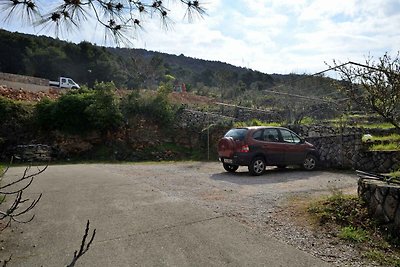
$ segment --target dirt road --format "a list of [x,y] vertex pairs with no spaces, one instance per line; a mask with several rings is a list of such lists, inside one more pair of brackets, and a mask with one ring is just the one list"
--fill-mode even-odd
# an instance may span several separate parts
[[[33,197],[43,192],[43,196],[35,211],[36,217],[34,222],[24,225],[16,225],[1,233],[1,260],[13,254],[10,266],[65,266],[71,258],[74,250],[78,249],[86,220],[90,219],[92,226],[97,228],[98,233],[92,248],[82,259],[78,266],[211,266],[330,266],[328,262],[348,264],[352,259],[331,258],[337,252],[331,248],[332,244],[319,244],[316,236],[290,225],[294,215],[284,209],[287,201],[298,197],[328,192],[333,189],[355,190],[357,182],[356,175],[318,171],[284,170],[269,169],[262,177],[248,176],[247,168],[240,169],[235,174],[225,173],[219,163],[188,162],[184,163],[172,163],[120,165],[102,164],[50,166],[48,170],[35,180],[28,193]],[[24,168],[11,168],[7,174],[7,179],[18,176]]]

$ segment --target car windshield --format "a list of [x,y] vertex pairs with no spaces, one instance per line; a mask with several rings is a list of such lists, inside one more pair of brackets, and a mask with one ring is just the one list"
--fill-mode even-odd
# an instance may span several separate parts
[[235,140],[244,140],[245,137],[248,131],[248,129],[242,128],[238,128],[236,129],[232,129],[228,131],[225,135],[225,137],[231,137]]

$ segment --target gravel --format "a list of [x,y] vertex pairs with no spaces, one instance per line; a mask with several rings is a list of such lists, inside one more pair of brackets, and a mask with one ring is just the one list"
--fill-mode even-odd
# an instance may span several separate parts
[[171,197],[181,198],[194,204],[212,210],[217,214],[230,217],[242,223],[255,230],[264,232],[266,236],[272,236],[295,247],[336,266],[377,266],[366,261],[355,247],[341,240],[328,230],[319,232],[307,218],[304,212],[305,203],[312,198],[329,194],[334,190],[338,190],[356,194],[358,177],[351,172],[317,171],[309,172],[294,168],[281,170],[272,167],[267,169],[264,175],[257,177],[250,176],[246,168],[241,166],[236,173],[228,173],[224,171],[221,164],[217,163],[187,162],[185,163],[117,165],[110,165],[110,171],[124,173],[133,179],[143,179],[161,192]]

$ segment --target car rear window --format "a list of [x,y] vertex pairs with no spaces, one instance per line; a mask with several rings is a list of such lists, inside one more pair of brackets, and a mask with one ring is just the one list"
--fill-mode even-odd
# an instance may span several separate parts
[[245,137],[248,131],[248,129],[242,128],[235,128],[237,129],[232,129],[227,132],[224,137],[231,137],[235,140],[244,140]]

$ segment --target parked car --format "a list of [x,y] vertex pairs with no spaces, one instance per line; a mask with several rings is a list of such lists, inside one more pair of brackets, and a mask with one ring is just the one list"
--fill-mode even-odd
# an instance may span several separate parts
[[264,173],[266,166],[276,166],[279,168],[284,168],[289,165],[300,165],[307,170],[314,170],[318,162],[318,153],[315,147],[301,138],[291,130],[281,127],[258,126],[254,127],[234,128],[228,131],[218,144],[218,153],[219,159],[222,163],[225,170],[229,172],[235,172],[241,166],[248,166],[249,172],[253,175],[260,175]]

